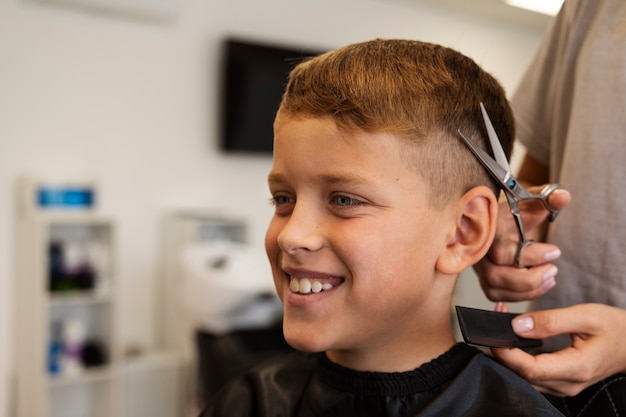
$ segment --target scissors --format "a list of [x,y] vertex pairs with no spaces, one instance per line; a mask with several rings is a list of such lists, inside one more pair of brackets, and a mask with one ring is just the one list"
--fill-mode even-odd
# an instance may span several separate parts
[[515,256],[515,265],[521,269],[521,256],[523,249],[533,241],[526,238],[524,230],[522,218],[518,206],[519,203],[526,200],[539,200],[549,212],[549,221],[554,221],[559,213],[559,210],[555,209],[548,204],[549,195],[561,185],[553,183],[545,186],[539,194],[530,192],[520,184],[518,180],[512,175],[506,156],[502,148],[500,141],[490,120],[482,101],[480,105],[483,118],[488,135],[495,160],[486,152],[467,136],[458,129],[458,132],[465,143],[475,156],[482,164],[497,182],[504,191],[519,234],[519,241]]

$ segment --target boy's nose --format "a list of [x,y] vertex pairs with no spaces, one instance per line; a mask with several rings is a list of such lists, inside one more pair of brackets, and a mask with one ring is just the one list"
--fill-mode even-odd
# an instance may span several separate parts
[[300,251],[304,251],[311,252],[320,249],[323,245],[322,228],[319,214],[304,205],[296,205],[296,206],[279,233],[277,238],[278,244],[283,251],[290,254],[294,254]]

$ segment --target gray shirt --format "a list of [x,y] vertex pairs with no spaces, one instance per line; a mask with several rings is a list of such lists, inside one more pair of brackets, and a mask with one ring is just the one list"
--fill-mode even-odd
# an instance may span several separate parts
[[518,138],[526,147],[530,155],[550,167],[550,182],[560,182],[571,192],[573,200],[549,229],[548,240],[561,248],[562,256],[557,263],[559,270],[556,287],[531,305],[532,309],[554,308],[587,302],[598,302],[626,308],[626,0],[566,0],[561,11],[548,28],[544,40],[512,100],[517,124]]

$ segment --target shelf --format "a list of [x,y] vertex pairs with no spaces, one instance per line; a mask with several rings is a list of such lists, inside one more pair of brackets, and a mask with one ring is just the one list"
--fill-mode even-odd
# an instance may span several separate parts
[[[116,417],[119,406],[119,374],[120,358],[117,323],[118,292],[115,262],[115,223],[110,219],[89,213],[34,213],[20,218],[17,227],[18,316],[17,337],[17,417]],[[62,347],[84,343],[90,346],[88,363],[94,365],[74,371],[86,357],[77,359],[75,350],[63,352]],[[76,287],[51,292],[52,284],[63,285],[74,276]],[[58,366],[59,374],[49,370]],[[98,352],[104,356],[98,359]],[[92,273],[92,278],[85,271]]]
[[49,383],[51,388],[60,387],[64,387],[69,385],[91,383],[99,382],[111,380],[113,376],[111,366],[105,365],[106,366],[96,367],[90,369],[86,369],[77,374],[71,375],[65,375],[49,376]]
[[112,302],[112,298],[110,292],[96,292],[74,291],[76,292],[56,293],[50,293],[49,302],[50,307],[72,306],[102,304]]

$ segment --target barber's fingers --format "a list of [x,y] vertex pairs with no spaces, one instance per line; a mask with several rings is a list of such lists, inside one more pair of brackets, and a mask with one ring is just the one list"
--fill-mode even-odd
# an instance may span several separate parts
[[522,301],[534,299],[544,294],[556,285],[556,277],[558,270],[552,263],[544,263],[535,267],[529,268],[519,268],[509,265],[498,265],[491,262],[489,258],[485,258],[473,267],[479,278],[481,287],[487,298],[493,301]]
[[541,354],[534,356],[518,348],[493,348],[492,352],[495,358],[520,375],[537,389],[542,392],[558,396],[572,396],[577,394],[585,388],[601,379],[600,375],[589,370],[595,366],[590,364],[585,352],[574,348],[567,348],[557,352]]
[[[480,279],[481,287],[488,298],[493,301],[521,301],[534,299],[544,294],[556,285],[556,276],[559,270],[551,263],[561,256],[561,250],[556,246],[548,243],[534,242],[524,247],[521,254],[520,262],[526,268],[518,268],[514,266],[515,257],[519,241],[519,234],[514,220],[506,203],[500,205],[496,234],[492,245],[486,257],[473,267]],[[539,201],[529,201],[519,205],[523,220],[527,239],[535,240],[540,239],[543,231],[541,226],[546,220],[548,212]],[[570,193],[564,189],[557,189],[550,194],[550,204],[559,209],[566,207],[572,199]],[[539,193],[543,186],[529,188],[534,192]]]
[[[562,334],[596,335],[604,331],[607,321],[611,316],[615,308],[596,304],[582,304],[570,307],[556,309],[537,311],[523,314],[513,319],[512,326],[515,332],[522,337],[533,338],[545,338]],[[619,311],[626,319],[626,312],[619,310]]]
[[[524,224],[525,237],[529,240],[534,241],[523,248],[520,260],[522,265],[539,265],[544,263],[553,261],[558,258],[561,254],[558,247],[551,244],[540,242],[543,237],[543,229],[541,225],[546,219],[548,213],[542,205],[537,205],[538,202],[535,201],[532,208],[527,207],[527,210],[520,210]],[[500,265],[513,265],[518,246],[520,239],[518,229],[509,210],[500,206],[500,210],[496,233],[494,240],[488,252],[487,257],[494,263]]]
[[561,252],[558,246],[549,243],[533,242],[523,248],[521,260],[524,265],[529,265],[536,266],[552,262],[556,260],[561,256]]

